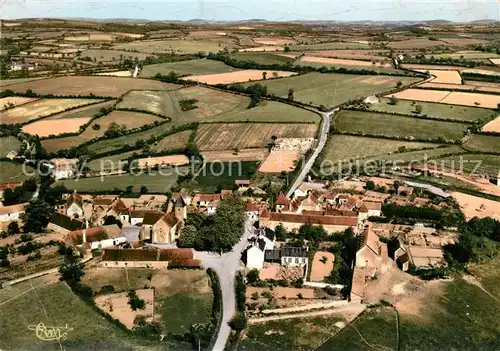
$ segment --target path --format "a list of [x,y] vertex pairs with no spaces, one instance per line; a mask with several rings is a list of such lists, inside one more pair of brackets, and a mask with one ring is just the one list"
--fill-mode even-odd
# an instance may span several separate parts
[[248,234],[252,233],[252,221],[248,219],[245,223],[245,232],[238,243],[234,246],[232,251],[221,255],[215,253],[205,252],[196,252],[196,258],[200,260],[204,268],[210,268],[218,274],[222,292],[222,322],[218,334],[216,342],[213,348],[214,351],[222,351],[230,334],[231,329],[228,324],[236,312],[236,304],[234,287],[235,281],[235,276],[240,264],[241,255],[246,247]]
[[322,120],[321,128],[318,145],[309,159],[303,166],[301,171],[287,193],[287,197],[291,197],[293,193],[303,181],[304,179],[310,171],[310,170],[326,143],[331,121],[331,115],[335,112],[321,112]]

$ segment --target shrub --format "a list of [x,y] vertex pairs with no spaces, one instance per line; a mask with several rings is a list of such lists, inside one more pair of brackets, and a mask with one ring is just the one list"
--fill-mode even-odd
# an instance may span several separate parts
[[236,331],[240,331],[244,330],[247,326],[247,320],[245,314],[241,312],[239,312],[233,317],[229,323],[229,325],[232,329]]

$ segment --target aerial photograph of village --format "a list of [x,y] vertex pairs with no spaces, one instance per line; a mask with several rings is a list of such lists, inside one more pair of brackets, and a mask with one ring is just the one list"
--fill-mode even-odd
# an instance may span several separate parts
[[349,2],[219,0],[135,2],[73,0],[69,1],[2,1],[0,25],[0,351],[22,350],[329,351],[500,351],[500,2],[496,0],[459,1],[377,0]]

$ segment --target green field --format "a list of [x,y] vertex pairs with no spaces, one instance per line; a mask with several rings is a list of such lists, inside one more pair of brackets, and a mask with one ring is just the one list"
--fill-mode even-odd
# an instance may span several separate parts
[[[16,182],[20,182],[26,179],[33,177],[34,175],[29,176],[29,175],[24,174],[23,168],[23,164],[12,163],[14,162],[0,161],[0,183]],[[26,166],[26,170],[30,172],[35,172],[34,168]]]
[[439,58],[444,58],[455,59],[455,60],[459,59],[463,59],[467,60],[472,59],[478,59],[499,58],[500,56],[500,55],[496,54],[496,53],[476,51],[468,51],[466,52],[447,53],[435,54],[429,54],[424,56],[427,58],[432,58],[430,57]]
[[289,46],[292,51],[301,51],[322,50],[348,49],[370,49],[370,45],[366,44],[357,43],[339,42],[332,42],[328,43],[322,43],[306,45],[291,45]]
[[[464,173],[470,173],[474,171],[475,174],[487,174],[493,178],[497,176],[500,171],[500,155],[472,154],[464,154],[459,156],[453,156],[441,158],[437,160],[438,164],[445,169],[449,170],[452,169],[462,169]],[[476,170],[479,160],[480,162],[479,166]]]
[[360,70],[363,69],[371,71],[401,74],[405,74],[407,73],[397,68],[391,67],[365,66],[353,63],[354,64],[339,64],[325,63],[309,62],[298,60],[294,63],[294,66],[308,66],[320,69],[320,68],[324,67],[331,68],[343,68],[352,70],[356,69]]
[[112,47],[113,49],[120,50],[131,50],[146,53],[165,53],[188,54],[203,52],[209,53],[210,52],[217,52],[222,51],[226,48],[230,50],[238,46],[231,42],[223,43],[219,43],[215,41],[203,40],[179,40],[174,39],[172,40],[160,40],[140,41],[118,44]]
[[295,61],[292,58],[281,56],[277,54],[260,52],[237,52],[239,53],[234,53],[230,55],[229,54],[230,58],[240,61],[250,61],[265,65],[272,64],[280,64],[280,65]]
[[457,154],[463,153],[464,151],[461,147],[457,145],[452,145],[454,146],[441,147],[429,150],[424,150],[407,152],[403,153],[381,156],[372,157],[371,160],[378,161],[387,161],[400,163],[419,162],[433,159],[441,157],[444,155]]
[[[318,105],[334,106],[350,100],[384,92],[394,88],[399,80],[405,85],[418,80],[415,78],[382,76],[360,75],[336,74],[323,74],[315,72],[298,76],[269,80],[265,83],[269,92],[278,96],[287,97],[289,89],[293,89],[295,100],[306,103],[310,103]],[[243,86],[248,86],[255,83],[247,83]]]
[[141,53],[115,50],[86,50],[82,52],[80,57],[91,57],[94,62],[112,62],[116,64],[123,60],[128,59],[133,60],[137,57],[141,61],[145,60],[149,55]]
[[[344,328],[340,332],[317,349],[322,351],[333,350],[353,351],[364,350],[397,350],[397,336],[396,331],[397,325],[396,314],[394,310],[388,306],[384,308],[376,308],[367,310],[360,315],[356,320]],[[358,331],[363,337],[366,341],[359,336]]]
[[369,105],[370,110],[382,112],[391,112],[412,115],[416,105],[422,106],[422,115],[426,115],[443,119],[450,119],[468,121],[474,122],[479,120],[488,121],[495,117],[498,115],[494,111],[482,108],[470,107],[424,102],[418,102],[407,100],[399,100],[396,105],[389,104],[390,99],[386,98],[381,98],[379,103]]
[[438,147],[440,144],[420,142],[414,142],[382,139],[366,137],[361,137],[346,135],[331,135],[326,146],[322,152],[322,160],[335,161],[363,158],[380,155],[385,155],[401,151],[410,150],[429,149]]
[[[116,189],[125,190],[127,186],[131,185],[134,187],[134,191],[139,191],[141,186],[145,185],[150,193],[163,193],[170,190],[172,186],[176,183],[178,176],[174,168],[162,171],[164,175],[160,175],[157,171],[151,171],[155,174],[144,174],[136,175],[128,174],[109,176],[103,178],[99,177],[63,180],[56,182],[55,185],[61,184],[65,185],[68,189],[75,190],[79,192],[101,192],[112,191]],[[179,172],[187,172],[187,169],[183,168],[179,168]]]
[[279,351],[290,350],[315,350],[333,334],[339,330],[334,324],[345,320],[340,316],[328,315],[313,317],[271,321],[264,323],[253,324],[249,326],[247,336],[238,343],[237,351],[250,351],[273,350]]
[[464,143],[463,147],[468,150],[472,151],[485,152],[500,153],[500,136],[494,136],[474,134]]
[[21,145],[21,143],[16,137],[12,136],[9,136],[5,137],[1,137],[0,140],[0,157],[6,157],[7,154],[12,150],[18,152]]
[[203,169],[199,171],[198,175],[194,178],[196,188],[204,192],[212,192],[216,190],[218,186],[222,187],[224,189],[232,189],[234,185],[234,181],[238,179],[249,179],[254,175],[257,170],[258,166],[256,162],[226,162],[222,163],[218,162],[219,163],[207,163]]
[[139,75],[142,77],[152,77],[159,73],[165,75],[173,71],[182,76],[189,75],[198,75],[222,73],[238,71],[239,69],[228,66],[221,62],[212,60],[202,59],[195,59],[197,60],[192,60],[168,63],[155,64],[143,66],[143,67]]
[[99,113],[101,108],[108,108],[112,106],[117,100],[111,100],[100,103],[91,105],[60,113],[46,118],[46,120],[62,119],[73,118],[92,117],[96,114]]
[[339,131],[364,133],[392,137],[407,137],[423,139],[433,139],[442,138],[447,141],[453,141],[458,140],[463,137],[468,125],[458,123],[430,120],[378,113],[345,110],[336,115],[335,126]]

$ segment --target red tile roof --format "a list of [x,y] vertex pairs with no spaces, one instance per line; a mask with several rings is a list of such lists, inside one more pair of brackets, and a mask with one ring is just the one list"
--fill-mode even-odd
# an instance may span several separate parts
[[307,215],[296,214],[282,213],[271,212],[269,217],[271,221],[281,222],[302,223],[306,223],[326,225],[352,226],[356,226],[358,221],[357,217],[339,216],[329,216]]
[[281,191],[278,196],[276,202],[277,205],[281,205],[285,206],[289,205],[290,201],[289,200],[283,192]]
[[77,194],[73,193],[68,197],[66,205],[68,207],[75,203],[81,207],[83,206],[83,200],[81,196]]
[[[121,230],[116,224],[107,226],[95,227],[86,229],[86,242],[95,242],[110,238],[115,238],[121,236]],[[83,229],[69,232],[68,238],[71,243],[75,245],[80,245],[83,241]]]

